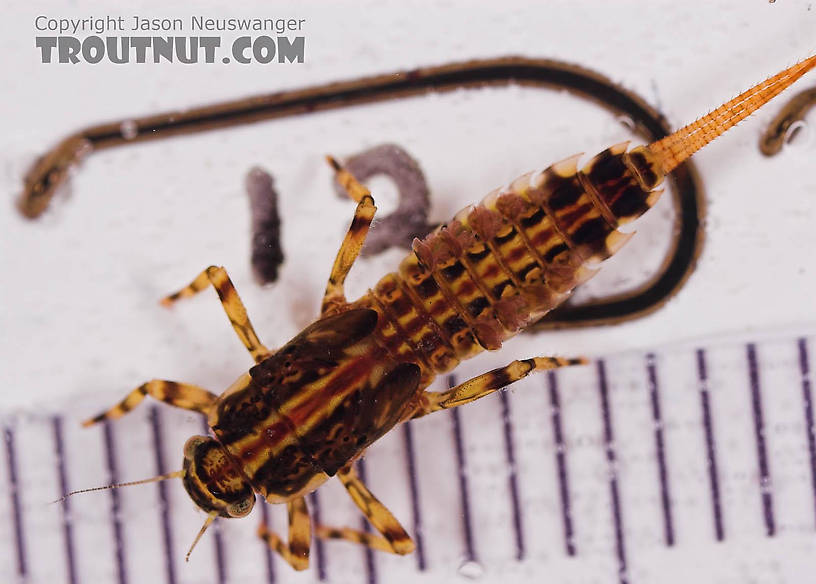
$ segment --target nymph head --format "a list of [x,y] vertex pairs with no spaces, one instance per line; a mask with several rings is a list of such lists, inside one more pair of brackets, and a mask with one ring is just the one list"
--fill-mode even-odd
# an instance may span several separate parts
[[187,559],[205,531],[217,517],[237,518],[245,516],[251,512],[255,502],[255,497],[252,487],[234,466],[222,446],[212,438],[204,436],[193,436],[185,443],[183,469],[181,473],[183,484],[194,503],[208,514],[207,519],[197,535],[186,556]]
[[222,446],[212,438],[204,436],[194,436],[185,443],[183,469],[147,479],[73,491],[54,502],[62,502],[68,497],[76,494],[155,482],[173,478],[181,478],[184,486],[194,503],[209,515],[186,555],[187,559],[205,531],[218,516],[232,518],[247,516],[251,511],[255,502],[255,495],[251,486],[243,476],[234,466]]
[[223,447],[213,438],[202,436],[193,436],[184,445],[183,484],[194,503],[200,508],[213,516],[236,518],[245,516],[251,512],[255,502],[255,495],[251,486],[233,464]]

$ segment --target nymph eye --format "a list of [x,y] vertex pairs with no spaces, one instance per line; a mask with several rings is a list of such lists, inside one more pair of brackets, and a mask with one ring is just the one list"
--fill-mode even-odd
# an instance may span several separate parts
[[244,517],[250,513],[254,505],[254,498],[251,497],[229,505],[226,510],[229,515],[234,518]]
[[195,451],[199,445],[207,441],[209,438],[202,436],[193,436],[187,440],[184,446],[183,451],[184,457],[192,461]]

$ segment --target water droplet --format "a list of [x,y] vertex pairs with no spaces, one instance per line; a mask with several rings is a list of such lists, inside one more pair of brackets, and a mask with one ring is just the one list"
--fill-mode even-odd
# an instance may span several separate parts
[[790,125],[785,134],[783,147],[797,150],[806,148],[813,142],[814,132],[811,126],[805,120],[798,120]]
[[630,132],[636,132],[636,125],[633,119],[630,116],[623,115],[616,117],[616,121]]
[[123,138],[127,140],[131,140],[135,138],[138,134],[138,127],[135,121],[131,120],[123,121],[120,127],[120,131]]
[[78,161],[89,155],[93,151],[93,147],[92,143],[88,140],[83,140],[79,145],[76,151],[76,157]]
[[458,571],[460,575],[470,579],[479,579],[484,573],[484,567],[479,563],[473,560],[468,560],[461,564]]

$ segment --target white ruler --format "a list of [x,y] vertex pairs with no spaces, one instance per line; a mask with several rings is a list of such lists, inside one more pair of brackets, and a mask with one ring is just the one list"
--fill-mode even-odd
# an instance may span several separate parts
[[[263,505],[249,519],[217,522],[186,564],[182,558],[202,520],[177,480],[78,496],[59,504],[47,504],[69,490],[147,477],[178,468],[185,437],[205,431],[201,418],[160,405],[142,406],[119,422],[81,430],[78,421],[106,405],[89,398],[51,416],[35,412],[4,418],[0,510],[0,579],[4,582],[130,583],[149,582],[445,582],[474,577],[484,582],[544,580],[555,582],[810,582],[816,541],[816,441],[814,431],[812,362],[816,353],[814,335],[749,342],[740,340],[609,356],[588,366],[531,377],[512,390],[460,409],[428,416],[397,429],[371,449],[360,468],[371,488],[414,533],[418,549],[412,557],[395,557],[342,542],[314,543],[311,570],[297,574],[265,548],[253,533],[262,517],[285,533],[283,510]],[[312,514],[326,524],[360,526],[363,521],[339,485],[329,484],[310,497]]]

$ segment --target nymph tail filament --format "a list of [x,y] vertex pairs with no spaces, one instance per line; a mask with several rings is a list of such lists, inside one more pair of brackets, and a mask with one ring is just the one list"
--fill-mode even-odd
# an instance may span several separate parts
[[816,66],[816,54],[763,81],[703,117],[668,136],[646,147],[658,160],[664,173],[669,172],[701,148],[750,115]]

